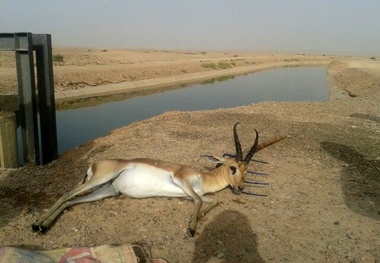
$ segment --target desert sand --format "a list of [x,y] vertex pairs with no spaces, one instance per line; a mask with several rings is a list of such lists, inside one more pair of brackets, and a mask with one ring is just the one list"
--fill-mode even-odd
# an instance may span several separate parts
[[[26,165],[20,169],[0,169],[0,245],[43,250],[66,247],[126,243],[142,243],[156,257],[162,257],[173,262],[380,262],[380,62],[362,57],[344,57],[325,55],[308,55],[266,54],[223,52],[201,52],[134,50],[53,49],[55,54],[62,54],[65,62],[54,62],[56,93],[73,92],[94,87],[94,93],[71,98],[83,99],[99,95],[95,91],[97,87],[129,82],[135,84],[145,80],[147,84],[172,77],[186,79],[186,75],[197,73],[227,75],[233,70],[243,73],[279,66],[327,65],[327,80],[330,91],[330,102],[264,102],[231,109],[194,112],[170,112],[114,130],[107,136],[94,140],[62,154],[59,159],[45,166]],[[266,188],[250,187],[253,192],[266,193],[267,197],[234,195],[228,188],[211,196],[222,204],[212,210],[198,225],[197,233],[194,238],[184,237],[192,207],[191,201],[174,198],[133,199],[122,196],[72,207],[60,216],[49,232],[42,234],[31,232],[31,225],[61,195],[79,184],[89,164],[104,158],[120,158],[151,157],[179,163],[202,170],[211,168],[212,164],[201,158],[202,154],[220,155],[226,152],[233,152],[232,127],[235,122],[241,122],[239,130],[243,147],[250,145],[254,139],[253,128],[259,130],[261,140],[284,134],[286,139],[257,153],[254,157],[270,164],[251,163],[252,170],[268,173],[267,177],[251,177],[271,184]],[[17,94],[12,56],[1,54],[0,77],[0,95]],[[56,102],[62,107],[69,107],[70,97],[64,97]],[[148,87],[140,86],[137,91],[141,92]],[[159,84],[148,89],[161,89]],[[133,94],[133,89],[120,91]]]

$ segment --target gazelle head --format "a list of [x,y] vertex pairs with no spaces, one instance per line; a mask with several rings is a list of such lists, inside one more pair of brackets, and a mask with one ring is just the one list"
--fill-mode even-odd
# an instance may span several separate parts
[[233,128],[234,139],[236,151],[235,158],[230,158],[211,156],[205,156],[209,159],[213,161],[217,164],[216,169],[221,170],[221,173],[225,181],[231,186],[234,193],[239,194],[244,190],[245,186],[244,177],[247,172],[248,166],[251,159],[254,154],[257,150],[258,143],[259,137],[257,130],[255,128],[256,137],[254,143],[247,153],[243,159],[243,153],[238,134],[236,129],[239,124],[240,123],[236,123]]

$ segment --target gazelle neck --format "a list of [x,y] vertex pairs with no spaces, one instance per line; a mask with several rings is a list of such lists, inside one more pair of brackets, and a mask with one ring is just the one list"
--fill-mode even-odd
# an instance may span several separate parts
[[206,194],[207,193],[213,193],[221,190],[225,188],[229,185],[228,181],[225,178],[224,173],[228,172],[227,167],[223,165],[221,165],[221,166],[210,171],[205,172],[201,172],[202,178],[202,187]]

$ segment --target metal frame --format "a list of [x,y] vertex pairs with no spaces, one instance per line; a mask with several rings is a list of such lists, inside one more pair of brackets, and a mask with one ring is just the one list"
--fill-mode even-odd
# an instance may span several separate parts
[[[51,35],[47,34],[23,33],[0,33],[0,50],[10,51],[14,51],[16,61],[18,85],[19,107],[19,113],[22,136],[24,162],[44,165],[58,158],[57,135],[55,108],[54,85],[53,75]],[[36,94],[33,51],[35,51],[36,57],[37,78],[38,98]],[[40,115],[39,124],[37,115],[39,110]]]

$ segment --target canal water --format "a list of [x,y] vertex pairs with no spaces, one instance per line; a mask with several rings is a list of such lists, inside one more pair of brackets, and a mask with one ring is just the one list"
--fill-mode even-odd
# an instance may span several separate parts
[[92,139],[106,135],[111,130],[169,111],[191,111],[235,107],[265,101],[326,101],[330,98],[326,80],[326,67],[303,67],[301,68],[283,68],[264,71],[242,76],[236,76],[224,81],[216,81],[212,83],[199,84],[175,90],[143,96],[134,97],[123,101],[112,102],[91,107],[69,110],[57,111],[58,148],[61,153],[84,143]]

